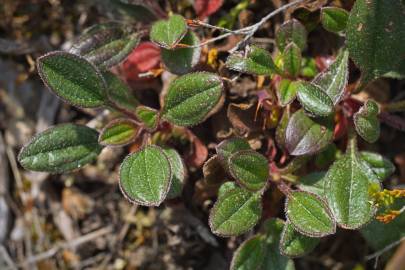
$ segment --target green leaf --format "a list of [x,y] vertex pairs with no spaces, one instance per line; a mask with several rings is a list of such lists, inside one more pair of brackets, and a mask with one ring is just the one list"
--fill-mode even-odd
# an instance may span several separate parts
[[318,196],[312,193],[301,191],[293,191],[287,196],[286,205],[286,215],[294,228],[301,233],[307,236],[316,237],[321,237],[336,233],[336,224],[332,214],[327,204]]
[[180,42],[187,32],[187,25],[184,18],[180,15],[171,15],[168,20],[162,20],[155,22],[152,26],[150,33],[150,37],[151,41],[166,49],[172,49]]
[[286,132],[287,126],[291,117],[291,115],[289,107],[288,107],[284,109],[283,114],[277,126],[275,135],[275,139],[277,143],[278,146],[284,149],[286,148]]
[[120,170],[120,187],[123,194],[130,202],[148,206],[159,206],[163,201],[165,199],[171,185],[172,175],[170,162],[167,156],[159,146],[147,146],[127,156],[122,163]]
[[371,181],[377,182],[376,177],[369,173],[364,166],[358,154],[355,138],[350,138],[349,145],[346,154],[332,165],[329,169],[325,177],[325,196],[338,224],[342,227],[348,229],[356,229],[362,226],[371,220],[375,213],[375,207],[372,202],[373,200],[369,192],[371,185]]
[[286,133],[286,147],[291,155],[298,155],[313,154],[322,150],[333,141],[333,129],[334,125],[332,117],[322,118],[311,118],[306,115],[303,110],[299,110],[292,115],[287,126]]
[[168,92],[164,99],[164,104],[162,112],[162,117],[166,120],[174,124],[182,126],[190,126],[195,125],[203,121],[216,111],[222,103],[221,100],[223,89],[223,84],[220,77],[212,73],[202,72],[197,72],[181,76],[172,81],[169,87]]
[[110,122],[104,127],[99,136],[99,142],[101,145],[112,146],[121,146],[126,145],[134,141],[140,133],[141,131],[139,124],[132,120],[125,118],[117,119]]
[[293,157],[288,164],[281,168],[277,168],[278,173],[285,175],[294,173],[307,164],[311,157],[306,155],[305,156],[301,156]]
[[225,65],[230,69],[241,72],[246,73],[257,75],[270,75],[274,73],[280,73],[279,69],[278,69],[274,63],[270,53],[266,50],[255,46],[251,46],[247,53],[246,58],[240,53],[236,53],[229,56],[226,61]]
[[175,198],[181,196],[181,195],[186,178],[187,174],[187,171],[183,161],[181,157],[176,150],[168,148],[163,149],[163,151],[166,155],[170,163],[172,173],[172,177],[171,184],[167,197],[169,199]]
[[312,57],[303,57],[302,61],[301,76],[308,77],[306,78],[311,78],[315,77],[318,73],[317,65],[315,59]]
[[244,139],[239,137],[235,137],[230,139],[224,140],[219,144],[216,147],[216,151],[218,155],[218,156],[223,162],[226,166],[231,155],[239,151],[245,150],[249,150],[251,149],[249,143]]
[[135,114],[138,119],[142,122],[149,131],[152,131],[156,129],[159,122],[159,112],[156,110],[152,108],[145,106],[138,106],[135,111]]
[[348,66],[348,57],[349,55],[347,50],[342,50],[338,55],[333,63],[324,71],[320,73],[313,79],[312,83],[318,86],[329,96],[335,106],[342,99],[348,80],[349,71]]
[[235,180],[242,186],[250,190],[255,191],[260,190],[266,186],[269,175],[269,169],[268,160],[264,156],[253,150],[242,150],[244,151],[239,151],[231,155],[229,159],[229,169],[230,173]]
[[220,187],[218,191],[218,200],[220,200],[228,193],[233,190],[238,190],[241,188],[234,182],[228,181],[224,183],[223,183]]
[[232,189],[221,196],[216,202],[210,212],[209,223],[212,232],[220,236],[226,237],[227,236],[234,236],[239,235],[251,229],[257,223],[261,216],[262,210],[261,201],[261,197],[259,193],[255,193],[239,188]]
[[302,51],[306,49],[307,43],[307,32],[305,28],[298,20],[293,19],[286,22],[280,26],[276,33],[276,43],[280,51],[284,51],[285,48],[289,43],[294,42],[301,50]]
[[83,58],[66,52],[58,51],[54,51],[38,58],[37,61],[37,66],[38,72],[46,86],[62,99],[67,102],[75,106],[92,108],[93,107],[99,107],[105,104],[106,100],[106,84],[103,78],[95,66]]
[[329,96],[324,92],[323,93],[322,89],[315,85],[307,82],[300,82],[298,86],[297,93],[297,97],[304,109],[314,115],[319,116],[328,116],[333,112],[334,108],[333,103]]
[[378,117],[379,110],[377,103],[371,100],[367,100],[365,104],[362,106],[358,112],[354,114],[354,121],[356,132],[365,140],[370,143],[373,143],[377,141],[380,135],[380,123]]
[[279,246],[281,235],[283,229],[284,223],[283,221],[277,218],[273,218],[265,221],[263,225],[264,230],[266,233],[266,253],[264,262],[260,270],[270,270],[274,269],[281,270],[295,270],[294,261],[285,256],[281,255]]
[[345,30],[349,16],[349,13],[345,10],[341,8],[335,7],[323,7],[321,10],[321,22],[323,27],[328,31],[337,33]]
[[319,168],[325,168],[330,166],[336,159],[337,152],[338,150],[335,144],[333,143],[331,143],[322,151],[316,155],[315,160],[315,165]]
[[395,170],[395,166],[392,162],[381,155],[380,154],[366,151],[361,151],[360,154],[361,159],[363,159],[368,165],[379,179],[381,181],[385,180],[387,178],[393,174]]
[[90,28],[75,41],[70,50],[71,53],[77,54],[82,56],[97,66],[102,69],[107,69],[118,64],[127,57],[138,44],[140,40],[140,36],[135,33],[130,33],[129,27],[120,23],[114,22],[108,22],[100,25],[96,25]]
[[[128,19],[134,22],[138,22],[149,23],[156,20],[156,18],[161,17],[161,11],[159,7],[155,8],[158,3],[154,1],[148,0],[129,0],[131,1],[125,0],[111,0],[107,3],[109,3],[109,8],[113,9],[112,12],[118,11],[118,15],[120,15],[122,20]],[[152,3],[152,6],[149,4]]]
[[280,250],[282,255],[289,257],[300,257],[305,255],[313,251],[315,247],[319,244],[320,240],[319,238],[310,237],[302,234],[295,230],[291,223],[286,222],[283,230],[280,242]]
[[103,76],[107,84],[107,94],[109,101],[122,110],[129,112],[133,112],[139,103],[137,99],[132,95],[131,90],[124,82],[120,80],[117,76],[110,72],[104,72]]
[[[375,250],[380,250],[397,241],[405,236],[405,216],[403,213],[387,224],[374,220],[372,221],[363,228],[360,231],[367,241],[370,246]],[[405,199],[401,199],[396,201],[392,207],[392,209],[398,210],[405,206]]]
[[86,126],[71,124],[62,124],[48,129],[38,134],[26,145],[22,148],[18,156],[19,163],[26,169],[36,171],[41,171],[55,173],[60,173],[70,171],[81,167],[86,164],[93,162],[97,158],[103,147],[98,144],[98,132]]
[[[201,46],[196,48],[177,48],[169,50],[162,48],[161,53],[162,60],[167,70],[174,74],[185,74],[191,71],[198,63],[200,59],[201,51]],[[182,40],[179,43],[192,46],[198,46],[200,43],[198,36],[193,32],[189,30]]]
[[289,104],[295,99],[298,88],[299,83],[288,79],[282,79],[279,85],[277,93],[280,104],[280,105],[284,107]]
[[309,174],[308,174],[300,178],[297,186],[300,190],[313,193],[321,197],[324,197],[324,192],[325,178],[326,172],[314,172]]
[[232,270],[243,270],[260,269],[260,267],[263,263],[265,256],[266,247],[265,244],[265,237],[261,235],[256,235],[243,242],[235,252],[233,256],[230,268]]
[[391,0],[357,0],[351,10],[346,31],[348,49],[351,57],[355,63],[362,71],[362,81],[366,82],[379,77],[387,73],[394,73],[398,75],[405,75],[405,60],[403,56],[405,55],[405,27],[405,5],[403,1]]
[[290,75],[294,77],[295,77],[300,73],[301,67],[301,63],[302,59],[301,50],[294,42],[290,42],[285,48],[283,54],[284,70]]

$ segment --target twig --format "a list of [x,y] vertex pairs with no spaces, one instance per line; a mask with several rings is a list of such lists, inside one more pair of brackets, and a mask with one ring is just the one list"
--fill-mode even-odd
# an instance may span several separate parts
[[7,269],[13,270],[17,270],[17,268],[10,257],[6,249],[3,245],[0,245],[0,254],[3,256],[1,256],[6,264],[7,264],[8,268]]
[[231,30],[226,28],[213,25],[209,24],[199,20],[187,20],[188,24],[192,26],[201,26],[212,29],[222,31],[228,33],[233,33],[237,34],[238,33],[234,30]]
[[405,240],[405,236],[398,240],[388,245],[382,249],[372,254],[365,257],[366,262],[367,261],[372,259],[377,258],[383,254],[384,253],[398,245],[403,241]]
[[245,37],[233,48],[228,52],[232,53],[239,49],[239,47],[252,37],[259,28],[266,22],[271,18],[289,8],[307,1],[308,0],[296,0],[277,9],[271,12],[264,17],[258,22],[250,26],[245,27],[237,30],[231,30],[226,28],[214,26],[209,24],[198,21],[195,22],[200,25],[205,27],[222,31],[226,33],[211,39],[209,39],[197,45],[189,46],[189,48],[196,48],[201,47],[214,42],[225,38],[232,35],[245,35]]
[[382,110],[386,111],[387,112],[401,112],[405,111],[405,100],[401,100],[401,101],[394,102],[382,105]]
[[[121,249],[123,240],[128,232],[130,225],[130,224],[127,220],[124,225],[122,227],[119,233],[114,235],[112,242],[112,245],[111,245],[114,250],[110,254],[106,255],[100,263],[99,265],[100,269],[104,269],[113,256],[116,251]],[[133,216],[135,215],[138,208],[138,204],[134,204],[131,208],[127,216]]]
[[65,249],[69,249],[74,248],[81,245],[85,243],[93,240],[104,235],[108,234],[112,232],[112,228],[113,227],[110,226],[97,230],[85,235],[72,240],[73,241],[59,243],[57,244],[52,248],[46,251],[33,256],[28,257],[28,258],[22,265],[29,263],[33,263],[49,258],[53,256],[59,251]]
[[251,28],[250,29],[248,33],[243,40],[238,43],[234,48],[230,50],[230,53],[232,53],[239,49],[239,47],[250,39],[261,26],[271,18],[278,14],[279,13],[293,6],[301,3],[307,0],[298,0],[293,2],[292,2],[281,7],[275,10],[264,17],[257,23],[247,28]]

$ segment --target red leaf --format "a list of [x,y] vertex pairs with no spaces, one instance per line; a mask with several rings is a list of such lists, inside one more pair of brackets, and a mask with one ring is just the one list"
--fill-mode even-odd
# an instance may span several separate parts
[[187,164],[194,167],[199,168],[203,165],[206,160],[208,156],[208,150],[204,143],[190,130],[186,129],[186,133],[193,147],[192,151],[186,154],[185,160]]
[[334,130],[334,138],[335,140],[339,139],[344,136],[347,132],[347,129],[349,124],[347,119],[344,115],[344,114],[340,112],[336,115],[335,122],[336,120],[336,124]]
[[194,8],[196,12],[199,19],[203,19],[209,16],[214,13],[222,6],[223,2],[223,0],[195,0],[194,4]]
[[151,69],[159,67],[161,59],[160,58],[160,48],[151,42],[143,42],[134,49],[123,64],[123,68],[125,76],[126,76],[127,80],[138,80],[143,79],[138,77],[139,73],[144,73],[150,71]]

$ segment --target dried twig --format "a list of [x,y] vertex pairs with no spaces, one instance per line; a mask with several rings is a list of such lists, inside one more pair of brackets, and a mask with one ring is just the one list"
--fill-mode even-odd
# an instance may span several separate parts
[[198,21],[191,21],[194,23],[201,26],[222,31],[225,33],[214,38],[209,39],[197,45],[189,46],[189,48],[196,48],[201,47],[214,42],[220,40],[224,39],[232,35],[244,35],[244,38],[233,48],[228,52],[232,53],[237,50],[252,37],[259,28],[270,19],[276,15],[284,11],[289,8],[307,1],[308,0],[296,0],[277,9],[271,12],[264,17],[258,22],[250,26],[245,27],[237,30],[232,30],[221,27],[219,27]]
[[372,259],[380,257],[382,254],[388,251],[398,245],[403,241],[405,240],[405,236],[403,237],[402,237],[398,240],[388,245],[382,249],[376,252],[365,257],[365,258],[367,261]]
[[51,257],[61,250],[66,249],[71,249],[90,241],[95,240],[95,239],[108,234],[112,232],[112,226],[108,226],[92,232],[67,242],[58,243],[52,248],[44,252],[28,257],[26,261],[22,263],[22,265],[30,263],[34,263]]
[[7,265],[6,264],[7,268],[5,269],[13,270],[17,270],[17,268],[12,260],[9,255],[6,249],[3,245],[0,245],[0,258],[4,259],[3,260]]

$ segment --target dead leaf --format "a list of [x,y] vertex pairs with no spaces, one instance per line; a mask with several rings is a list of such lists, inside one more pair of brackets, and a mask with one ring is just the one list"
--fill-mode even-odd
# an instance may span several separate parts
[[257,117],[255,122],[256,109],[256,105],[255,107],[254,104],[238,104],[232,103],[228,105],[227,115],[237,135],[243,136],[248,134],[252,132],[259,131],[261,128],[259,117],[258,119]]

